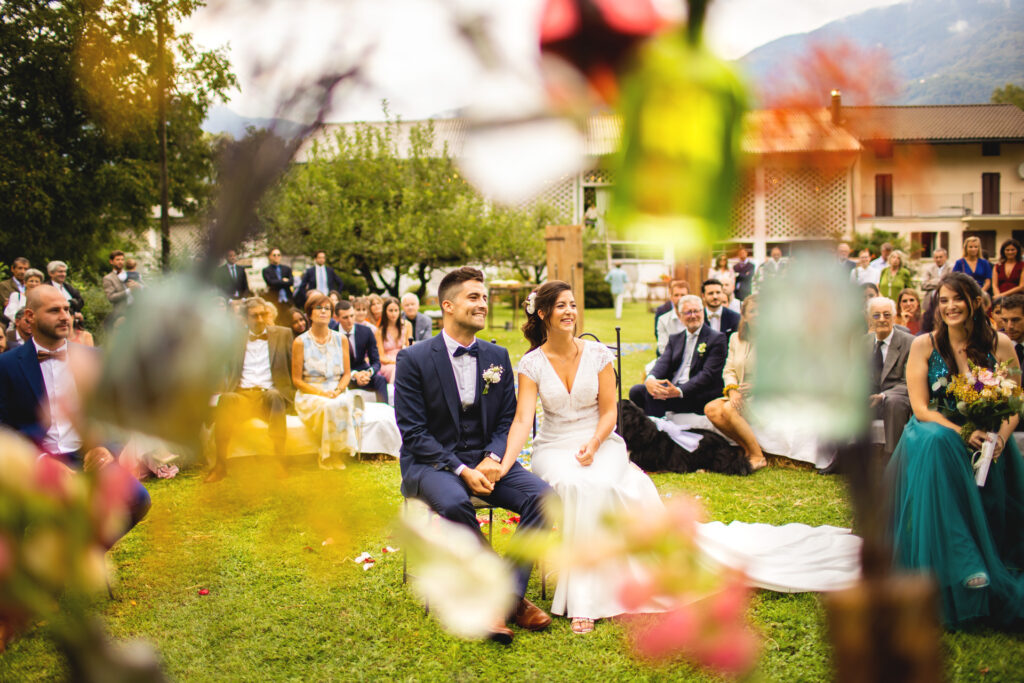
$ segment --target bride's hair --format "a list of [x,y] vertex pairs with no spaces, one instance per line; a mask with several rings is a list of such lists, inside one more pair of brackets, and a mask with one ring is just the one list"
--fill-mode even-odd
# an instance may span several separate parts
[[568,283],[558,280],[551,280],[533,290],[523,305],[526,315],[526,321],[522,328],[523,334],[530,343],[531,351],[544,344],[547,339],[547,327],[544,319],[540,318],[540,312],[544,313],[545,318],[549,318],[560,295],[565,291],[571,291],[571,287]]
[[967,335],[967,356],[977,367],[990,367],[989,354],[995,350],[997,336],[990,323],[982,302],[983,291],[976,281],[964,273],[954,272],[942,277],[936,290],[934,322],[936,346],[951,372],[956,372],[957,364],[949,339],[948,328],[939,308],[938,295],[943,287],[950,289],[965,300],[968,307],[969,316],[964,324]]

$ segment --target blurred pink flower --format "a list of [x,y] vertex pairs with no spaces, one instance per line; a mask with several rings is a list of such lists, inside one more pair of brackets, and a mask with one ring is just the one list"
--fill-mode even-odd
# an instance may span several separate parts
[[691,605],[677,607],[677,608],[653,618],[653,625],[635,630],[632,637],[634,651],[642,657],[650,659],[664,659],[687,651],[692,647],[694,640],[698,636],[699,622],[695,608]]
[[35,484],[39,491],[60,501],[66,501],[68,497],[67,479],[69,472],[68,468],[57,460],[49,456],[43,456],[36,461],[35,472]]

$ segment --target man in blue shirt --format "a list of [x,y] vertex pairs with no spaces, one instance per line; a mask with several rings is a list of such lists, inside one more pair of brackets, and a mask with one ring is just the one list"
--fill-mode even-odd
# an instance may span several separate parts
[[614,301],[615,311],[615,319],[618,320],[622,318],[622,305],[625,287],[629,280],[627,273],[623,270],[620,262],[615,262],[612,269],[606,274],[605,281],[609,283]]

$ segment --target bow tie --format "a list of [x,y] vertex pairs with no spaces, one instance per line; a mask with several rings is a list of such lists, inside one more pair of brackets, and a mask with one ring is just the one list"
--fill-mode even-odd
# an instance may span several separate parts
[[474,357],[479,357],[479,349],[478,344],[474,343],[468,347],[460,347],[456,349],[453,355],[457,358],[465,354],[468,354]]
[[66,360],[66,350],[62,350],[53,352],[39,351],[37,353],[37,358],[40,363],[51,359],[62,361]]
[[249,336],[249,341],[264,340],[264,341],[268,340],[268,332],[263,333],[258,335],[250,333]]

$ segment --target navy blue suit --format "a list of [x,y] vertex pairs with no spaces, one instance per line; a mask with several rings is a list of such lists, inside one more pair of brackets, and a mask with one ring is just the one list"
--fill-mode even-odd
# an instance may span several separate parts
[[[719,332],[725,335],[727,345],[728,339],[732,333],[738,330],[739,324],[741,318],[740,314],[725,306],[721,306],[719,310],[721,315],[721,319]],[[708,316],[708,312],[705,306],[704,312],[705,316],[705,324],[707,324]]]
[[[351,364],[351,373],[367,370],[372,370],[373,374],[369,383],[362,386],[358,385],[353,378],[350,382],[349,388],[371,390],[377,394],[378,402],[388,402],[387,380],[379,374],[380,368],[379,352],[373,330],[365,325],[356,323],[353,328],[354,343],[350,344]],[[342,334],[346,334],[343,329],[338,328]]]
[[[310,266],[303,274],[299,284],[295,292],[295,303],[300,309],[304,306],[306,298],[309,292],[317,288],[315,266]],[[325,266],[326,284],[330,292],[332,290],[341,293],[344,285],[331,266]]]
[[[45,415],[41,414],[40,407],[48,400],[43,376],[34,343],[26,343],[16,349],[0,355],[0,422],[30,439],[42,450],[42,444],[50,425]],[[136,480],[130,507],[132,527],[144,517],[151,504],[148,491]],[[82,453],[52,454],[63,457],[73,465],[81,465]],[[92,348],[68,343],[69,353],[97,353]]]
[[[267,287],[272,293],[268,298],[278,306],[279,312],[281,308],[291,306],[291,302],[293,294],[294,279],[292,270],[290,266],[283,264],[276,265],[269,265],[262,270],[262,276]],[[285,294],[285,301],[280,301],[280,294],[283,290]]]
[[[721,395],[724,387],[722,374],[727,356],[727,337],[704,324],[698,332],[697,344],[692,357],[688,382],[677,385],[682,392],[682,397],[661,400],[652,397],[643,384],[633,386],[629,393],[630,400],[645,410],[648,416],[663,417],[667,411],[678,413],[703,413],[704,405]],[[657,379],[666,379],[672,381],[682,364],[686,341],[686,331],[669,336],[668,345],[656,362],[650,374]],[[699,351],[701,343],[705,345],[703,353]]]
[[[462,407],[450,358],[442,334],[401,350],[397,357],[395,388],[396,417],[403,441],[400,460],[403,496],[421,499],[440,515],[480,533],[467,485],[455,472],[460,466],[475,467],[489,452],[504,457],[508,434],[516,409],[513,373],[507,349],[478,339],[476,400],[468,410]],[[517,512],[521,517],[519,529],[537,528],[549,525],[542,508],[544,499],[553,493],[548,485],[517,463],[496,483],[492,493],[480,498],[496,506]],[[524,596],[532,565],[528,563],[517,565],[518,597]],[[483,372],[492,366],[501,367],[502,377],[484,393]]]

